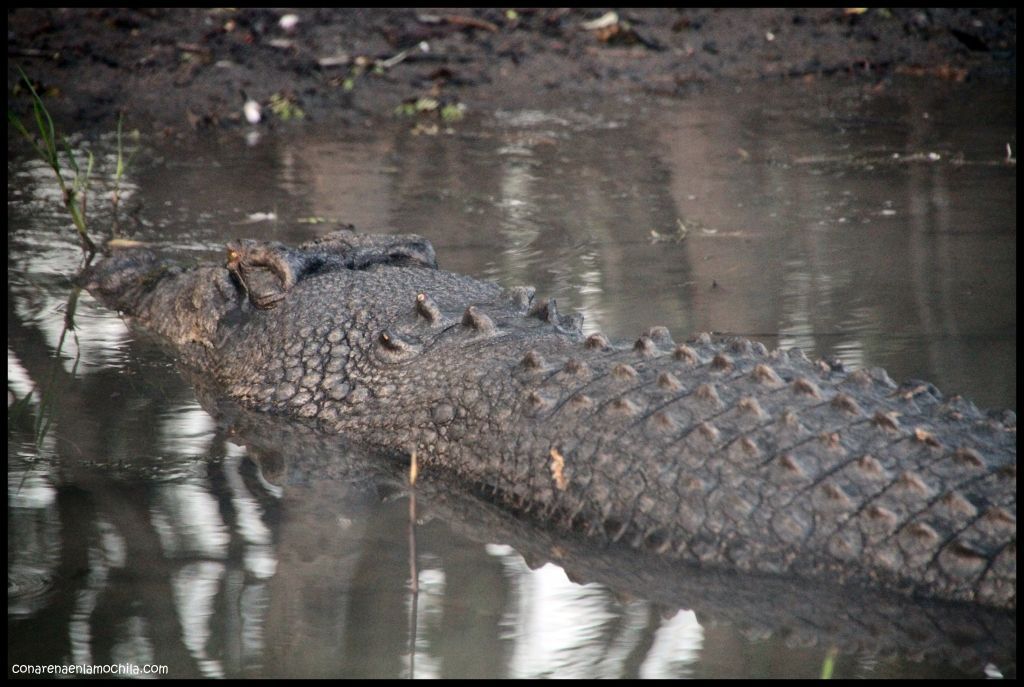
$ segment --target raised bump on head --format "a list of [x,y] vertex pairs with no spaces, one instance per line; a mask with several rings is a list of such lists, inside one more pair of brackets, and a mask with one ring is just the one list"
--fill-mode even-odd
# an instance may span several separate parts
[[625,363],[617,363],[612,370],[612,376],[620,380],[626,381],[634,379],[638,376],[636,369]]
[[523,369],[530,370],[538,370],[544,367],[544,358],[535,350],[531,348],[520,361],[520,365]]
[[594,333],[587,337],[584,344],[585,348],[592,350],[605,350],[610,348],[610,342],[602,333]]
[[728,356],[723,353],[718,353],[713,358],[710,364],[711,369],[715,371],[724,372],[729,370],[732,368],[733,364],[732,360]]
[[691,365],[695,365],[699,363],[699,357],[694,349],[685,344],[680,344],[673,350],[673,357],[677,360]]
[[471,305],[465,311],[461,321],[463,325],[483,334],[493,333],[496,328],[492,319],[487,315],[476,307]]
[[437,324],[443,320],[443,315],[438,306],[428,294],[422,292],[417,294],[415,301],[415,306],[416,312],[430,324]]

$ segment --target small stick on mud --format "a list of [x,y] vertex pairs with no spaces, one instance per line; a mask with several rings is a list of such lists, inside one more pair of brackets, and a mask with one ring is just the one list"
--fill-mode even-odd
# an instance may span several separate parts
[[458,26],[468,28],[482,29],[493,33],[498,32],[499,28],[498,26],[488,21],[473,17],[461,15],[446,15],[441,18],[447,23]]

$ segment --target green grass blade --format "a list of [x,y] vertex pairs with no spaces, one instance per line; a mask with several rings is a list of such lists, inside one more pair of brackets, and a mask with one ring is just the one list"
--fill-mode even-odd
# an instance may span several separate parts
[[838,654],[838,647],[833,646],[827,652],[822,664],[821,677],[822,680],[830,680],[833,676],[835,664],[835,660]]
[[24,82],[32,95],[33,103],[33,111],[37,126],[44,142],[47,153],[44,157],[51,166],[58,170],[55,126],[38,93],[25,73],[19,66],[18,70]]
[[75,176],[74,182],[77,187],[78,181],[81,175],[81,171],[69,144],[66,138],[62,137],[61,141],[64,147],[66,156],[68,160],[69,166],[74,172]]
[[122,177],[124,172],[123,149],[122,135],[123,113],[120,113],[118,119],[116,134],[116,143],[117,151],[116,164],[115,179],[118,183]]
[[41,159],[46,160],[47,156],[44,150],[26,128],[18,116],[14,114],[10,109],[7,113],[9,121],[22,136],[27,140]]

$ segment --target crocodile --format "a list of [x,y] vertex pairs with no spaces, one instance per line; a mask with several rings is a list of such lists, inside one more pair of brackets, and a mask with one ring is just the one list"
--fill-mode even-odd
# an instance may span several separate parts
[[359,234],[345,229],[296,247],[253,240],[229,242],[224,263],[185,267],[142,247],[117,251],[82,272],[81,282],[97,299],[166,342],[183,364],[244,409],[296,419],[322,433],[366,445],[528,521],[616,547],[633,547],[682,565],[878,589],[920,597],[1016,609],[1016,419],[1013,411],[985,412],[959,396],[945,397],[931,384],[914,380],[898,386],[882,369],[846,370],[839,361],[812,360],[799,350],[769,350],[759,342],[701,334],[677,344],[665,327],[652,327],[632,343],[616,344],[600,333],[584,334],[581,315],[559,313],[555,300],[537,298],[532,287],[508,287],[439,269],[432,245],[421,236]]

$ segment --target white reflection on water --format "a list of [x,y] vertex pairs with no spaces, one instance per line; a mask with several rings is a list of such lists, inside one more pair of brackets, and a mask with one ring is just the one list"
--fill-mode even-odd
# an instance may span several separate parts
[[259,579],[266,579],[273,576],[277,567],[277,560],[272,547],[272,535],[263,520],[263,509],[248,490],[238,470],[245,452],[243,448],[228,444],[228,456],[224,462],[224,474],[231,495],[236,517],[236,531],[246,543],[244,558],[245,569]]
[[114,632],[116,638],[110,650],[111,663],[122,665],[133,665],[141,668],[138,677],[152,679],[157,675],[141,672],[142,667],[154,664],[155,650],[152,642],[149,638],[150,632],[149,625],[145,618],[140,616],[130,616],[120,623]]
[[524,162],[516,158],[504,157],[502,161],[502,175],[500,179],[500,197],[494,200],[496,207],[500,209],[502,214],[501,233],[507,240],[508,248],[521,251],[534,242],[540,231],[536,218],[539,210],[534,199],[535,195],[534,189],[537,179]]
[[[63,341],[62,360],[64,368],[70,374],[74,371],[81,374],[86,374],[104,369],[124,367],[128,357],[126,350],[129,334],[126,325],[115,313],[90,311],[86,308],[79,308],[75,314],[75,325],[76,335],[67,335]],[[63,313],[65,301],[54,298],[49,302],[47,312],[53,314],[38,323],[52,349],[56,350],[64,329]]]
[[101,518],[96,521],[97,529],[100,535],[100,550],[106,564],[112,568],[123,568],[127,561],[127,550],[126,543],[123,537],[110,522]]
[[570,581],[562,569],[552,564],[548,564],[520,578],[518,587],[519,595],[517,631],[509,674],[511,678],[557,677],[562,678],[583,678],[596,677],[594,667],[603,660],[605,625],[614,621],[617,615],[609,610],[608,591],[597,585],[578,585]]
[[53,487],[41,478],[17,471],[9,473],[8,519],[8,617],[29,617],[46,606],[60,562],[61,544],[60,520]]
[[[441,674],[441,665],[437,648],[431,645],[430,636],[439,634],[444,612],[446,581],[444,571],[439,567],[422,567],[422,561],[417,575],[419,590],[417,599],[415,656],[414,675],[409,677],[422,678],[439,678]],[[406,603],[411,603],[412,596],[408,595]],[[431,557],[424,555],[423,559],[429,561]]]
[[207,454],[215,431],[215,422],[195,401],[171,407],[161,416],[159,430],[160,435],[157,445],[160,450],[174,456],[187,457]]
[[[9,392],[13,391],[20,399],[25,396],[34,389],[35,385],[28,372],[20,362],[16,354],[8,347],[8,371],[7,375]],[[34,397],[30,400],[34,406],[38,404],[38,399]],[[10,406],[11,399],[9,394],[8,399],[8,405]]]
[[8,475],[8,507],[15,508],[43,509],[53,507],[56,501],[56,491],[50,480],[49,471],[44,467],[34,466],[25,470],[9,470]]
[[99,592],[91,589],[85,589],[76,593],[75,608],[68,626],[72,663],[85,665],[92,663],[92,653],[91,649],[92,633],[89,619],[96,605]]
[[551,112],[539,110],[519,109],[521,110],[497,110],[494,114],[495,120],[505,128],[527,128],[532,129],[542,126],[553,127],[553,129],[541,131],[546,135],[555,135],[557,129],[569,127],[571,123],[566,118]]
[[237,526],[238,533],[246,542],[257,545],[263,545],[271,542],[271,533],[262,520],[263,512],[259,504],[248,491],[242,478],[238,471],[241,463],[241,456],[246,452],[242,448],[229,444],[227,450],[229,454],[223,464],[225,478],[232,494],[232,501],[236,512]]
[[864,367],[864,345],[856,336],[849,339],[837,342],[833,347],[834,355],[841,360],[846,367],[850,369],[859,369]]
[[616,635],[608,636],[604,642],[605,654],[593,668],[593,676],[604,679],[612,679],[630,676],[623,674],[626,667],[630,665],[630,656],[643,641],[652,606],[644,600],[634,600],[623,604],[619,611],[621,617]]
[[[68,275],[77,274],[82,255],[75,245],[65,241],[56,241],[51,238],[43,245],[33,245],[31,253],[23,257],[25,274],[30,274],[32,279],[38,279],[40,283],[11,283],[13,302],[19,321],[32,323],[42,334],[49,350],[56,351],[60,347],[62,366],[67,373],[86,374],[108,368],[122,368],[127,358],[126,343],[129,338],[127,327],[117,314],[98,305],[87,292],[81,291],[74,315],[74,331],[66,329],[65,319],[71,287],[63,285]],[[9,353],[9,373],[12,367]]]
[[240,606],[242,666],[249,671],[262,665],[265,648],[265,628],[266,618],[270,604],[270,593],[266,584],[247,584],[242,591],[240,601]]
[[[510,546],[487,544],[486,551],[501,560],[510,578],[512,592],[518,601],[500,621],[506,638],[514,644],[508,675],[515,678],[547,677],[568,678],[620,678],[631,653],[645,641],[651,614],[651,604],[641,600],[628,602],[620,607],[612,601],[609,590],[598,584],[580,585],[569,580],[562,568],[550,563],[536,570],[529,570],[521,557]],[[684,677],[698,660],[704,635],[693,611],[680,611],[670,619],[660,622],[640,669],[640,677]]]
[[663,622],[657,631],[654,641],[640,669],[640,678],[664,678],[689,676],[700,655],[704,639],[704,632],[693,611],[680,611],[669,620]]
[[[90,547],[88,553],[88,573],[84,587],[75,594],[75,602],[68,628],[72,660],[76,664],[92,664],[92,633],[91,618],[96,608],[100,595],[107,586],[110,570],[106,553],[101,549]],[[100,633],[105,632],[108,628],[100,627]]]
[[812,298],[813,290],[812,277],[802,260],[787,260],[783,274],[783,284],[781,292],[783,321],[779,322],[779,347],[784,350],[796,347],[808,352],[816,349],[815,329],[811,320],[813,302]]
[[211,621],[214,616],[218,594],[225,571],[225,565],[214,561],[199,561],[185,565],[173,576],[172,585],[175,602],[183,633],[182,639],[204,676],[219,678],[225,676],[221,661],[208,657],[208,643],[212,634]]
[[221,516],[218,503],[205,486],[188,483],[161,484],[151,509],[151,520],[160,540],[165,555],[170,558],[191,555],[219,559],[226,558],[230,536]]
[[[8,468],[8,617],[29,617],[47,605],[51,594],[59,565],[62,544],[60,520],[53,474],[53,462],[42,457],[52,455],[54,439],[52,434],[47,434],[38,446],[27,442],[19,446],[9,443]],[[23,371],[19,364],[11,364],[13,356],[9,355],[9,370]],[[13,381],[9,375],[9,391]]]

